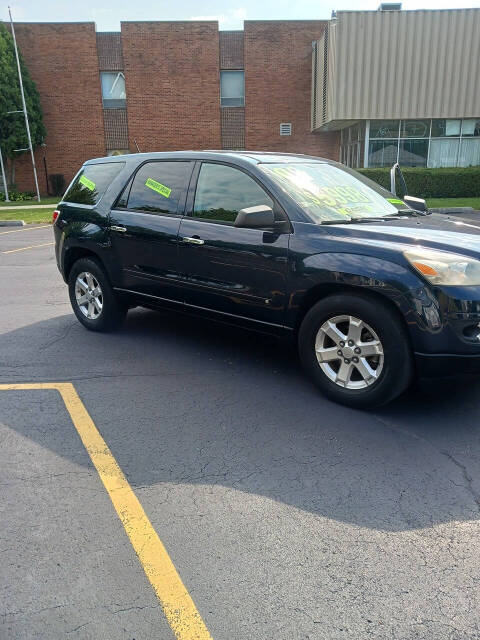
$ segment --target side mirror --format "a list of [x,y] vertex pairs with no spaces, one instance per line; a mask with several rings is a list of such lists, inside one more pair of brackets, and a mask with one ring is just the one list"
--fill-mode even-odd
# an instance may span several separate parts
[[238,213],[234,223],[234,227],[245,228],[258,228],[273,227],[275,223],[275,217],[272,208],[265,205],[260,205],[242,209]]
[[426,213],[428,210],[426,202],[424,199],[418,198],[411,196],[407,195],[403,197],[403,201],[412,209],[418,212],[422,213]]

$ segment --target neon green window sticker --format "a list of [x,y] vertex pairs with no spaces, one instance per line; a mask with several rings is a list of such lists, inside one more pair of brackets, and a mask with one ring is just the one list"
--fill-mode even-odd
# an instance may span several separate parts
[[171,193],[171,189],[164,185],[150,178],[149,177],[144,185],[165,197],[169,198]]
[[393,204],[405,205],[404,204],[404,202],[402,200],[394,198],[388,198],[387,201]]
[[79,184],[80,183],[85,186],[85,187],[91,191],[95,191],[96,184],[92,181],[87,178],[86,178],[83,174],[79,180]]

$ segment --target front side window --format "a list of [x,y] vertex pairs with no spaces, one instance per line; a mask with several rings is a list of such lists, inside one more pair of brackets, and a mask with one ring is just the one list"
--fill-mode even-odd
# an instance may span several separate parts
[[235,70],[237,71],[220,71],[220,84],[221,106],[224,107],[243,107],[245,102],[244,97],[244,71]]
[[372,181],[352,171],[332,165],[320,163],[298,163],[293,164],[264,164],[259,166],[309,215],[313,222],[319,222],[394,215],[401,209],[408,209],[403,202]]
[[243,208],[261,205],[267,205],[273,209],[274,205],[273,201],[257,182],[240,170],[222,164],[203,163],[199,174],[196,191],[193,216],[221,223],[228,223],[233,224],[238,213]]
[[169,214],[177,214],[179,205],[185,192],[191,172],[192,164],[187,161],[170,162],[166,161],[148,162],[140,168],[136,174],[131,188],[127,206],[128,210],[136,210],[154,213]]
[[112,162],[110,163],[104,163],[85,165],[70,186],[63,198],[63,201],[75,203],[79,204],[94,205],[98,202],[110,184],[125,166],[124,162]]
[[126,99],[125,78],[123,72],[101,72],[101,82],[103,106],[106,108],[124,108],[126,105]]

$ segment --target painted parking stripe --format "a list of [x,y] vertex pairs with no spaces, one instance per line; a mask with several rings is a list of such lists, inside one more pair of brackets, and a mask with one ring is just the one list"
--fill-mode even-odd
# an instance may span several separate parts
[[37,248],[54,245],[56,243],[52,242],[47,243],[29,246],[5,251],[2,251],[2,253],[6,254],[23,251],[31,249]]
[[53,226],[50,224],[46,224],[48,225],[44,225],[31,227],[0,232],[0,236],[1,235],[13,233],[24,232],[39,229],[50,227]]
[[0,384],[0,390],[55,390],[59,392],[75,427],[100,477],[145,572],[159,600],[169,624],[178,640],[213,640],[192,599],[181,579],[163,544],[154,529],[127,480],[71,383],[27,383],[25,384]]

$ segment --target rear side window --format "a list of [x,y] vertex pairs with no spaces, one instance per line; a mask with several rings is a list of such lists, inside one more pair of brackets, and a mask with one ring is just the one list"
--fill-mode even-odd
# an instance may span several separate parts
[[101,198],[112,181],[120,172],[126,164],[122,162],[116,162],[114,163],[105,163],[85,165],[75,179],[63,198],[63,201],[89,205],[95,205]]
[[173,162],[163,161],[145,163],[136,174],[131,188],[127,206],[128,210],[137,210],[155,213],[170,214],[176,214],[185,194],[192,169],[192,164],[188,161],[177,161]]
[[243,208],[261,205],[267,205],[273,209],[274,203],[264,190],[250,177],[240,170],[225,165],[217,164],[203,163],[198,177],[193,216],[217,222],[221,222],[233,224],[238,213]]

